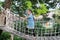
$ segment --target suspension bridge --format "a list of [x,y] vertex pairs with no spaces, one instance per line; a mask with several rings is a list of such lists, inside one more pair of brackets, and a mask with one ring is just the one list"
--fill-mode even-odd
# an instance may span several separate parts
[[[33,40],[34,38],[34,36],[29,34],[29,36],[27,38],[25,32],[25,27],[27,27],[23,24],[24,20],[21,20],[19,16],[20,15],[17,15],[13,13],[8,9],[4,10],[3,9],[0,19],[0,23],[1,21],[0,25],[0,29],[4,31],[9,32],[14,35],[16,35],[20,37],[24,38],[28,40]],[[58,29],[59,31],[57,33],[57,30],[52,30],[57,28],[58,27],[53,28],[53,26],[49,32],[49,29],[46,33],[46,29],[44,32],[42,31],[44,28],[45,27],[41,28],[37,28],[36,26],[35,30],[41,29],[40,30],[36,32],[35,40],[60,40],[60,33],[59,35],[60,31],[59,33],[60,29]],[[43,22],[39,22],[42,24]],[[5,23],[4,24],[4,22],[5,22]],[[44,23],[45,23],[46,22],[44,22]],[[53,22],[53,24],[54,24],[54,23]],[[19,26],[18,27],[18,25],[19,25]]]

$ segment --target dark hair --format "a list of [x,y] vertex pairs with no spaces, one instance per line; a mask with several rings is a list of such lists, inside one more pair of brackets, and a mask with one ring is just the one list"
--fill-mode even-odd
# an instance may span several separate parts
[[27,9],[31,12],[33,11],[31,9]]

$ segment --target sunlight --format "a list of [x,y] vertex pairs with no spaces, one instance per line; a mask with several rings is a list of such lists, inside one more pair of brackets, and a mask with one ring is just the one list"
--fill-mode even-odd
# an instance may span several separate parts
[[0,0],[0,2],[5,2],[5,0]]

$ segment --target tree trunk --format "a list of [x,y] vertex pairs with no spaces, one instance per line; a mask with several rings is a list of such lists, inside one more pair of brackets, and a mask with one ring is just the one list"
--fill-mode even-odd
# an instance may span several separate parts
[[4,7],[5,9],[9,8],[10,9],[11,4],[11,0],[5,0],[5,4]]
[[[7,8],[10,9],[11,3],[12,0],[5,0],[5,4],[4,7],[6,11]],[[11,39],[9,40],[13,40],[13,36],[15,35],[11,34]],[[6,18],[5,19],[6,21]]]
[[[8,7],[9,10],[11,5],[11,0],[5,0],[5,6],[4,4],[5,11]],[[6,23],[6,16],[4,19],[4,26]],[[0,36],[2,34],[3,30],[0,30]],[[13,35],[11,33],[11,40],[13,40]],[[4,13],[4,12],[3,11],[3,13]],[[4,14],[4,16],[5,16],[5,15]],[[2,18],[2,20],[3,20],[3,19]]]
[[14,35],[12,33],[11,35],[11,39],[9,40],[13,40]]

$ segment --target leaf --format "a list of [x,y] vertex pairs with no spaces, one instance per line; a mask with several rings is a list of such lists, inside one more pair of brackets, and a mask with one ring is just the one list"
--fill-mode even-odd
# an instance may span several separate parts
[[25,3],[28,8],[31,9],[32,8],[32,4],[31,1],[26,1]]

